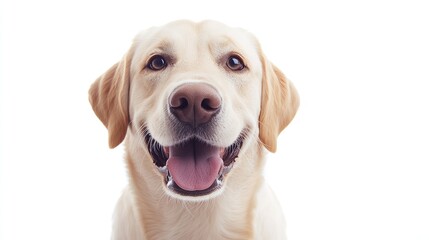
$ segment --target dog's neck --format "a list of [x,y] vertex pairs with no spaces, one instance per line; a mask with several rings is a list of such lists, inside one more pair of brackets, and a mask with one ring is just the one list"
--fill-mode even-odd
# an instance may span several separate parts
[[[198,202],[182,201],[168,196],[162,186],[163,182],[153,166],[149,155],[140,147],[140,151],[128,152],[127,161],[133,200],[138,209],[133,209],[137,218],[140,220],[140,224],[146,235],[146,239],[205,239],[209,236],[213,239],[222,239],[224,235],[234,239],[253,239],[253,216],[257,190],[262,180],[262,167],[255,165],[264,164],[264,160],[252,161],[246,161],[246,158],[261,156],[262,147],[255,149],[249,149],[241,154],[232,170],[241,173],[235,174],[231,173],[227,180],[225,189],[221,195],[209,200]],[[234,177],[240,175],[240,179]],[[248,164],[252,162],[257,164]]]

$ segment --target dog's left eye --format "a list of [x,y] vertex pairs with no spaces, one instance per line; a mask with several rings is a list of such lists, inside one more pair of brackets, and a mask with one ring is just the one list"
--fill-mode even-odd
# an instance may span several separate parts
[[148,63],[147,67],[152,70],[157,71],[164,69],[166,66],[167,68],[167,62],[164,57],[163,57],[159,55],[154,55],[156,56],[151,57]]
[[240,71],[244,69],[245,67],[245,66],[242,59],[238,56],[237,55],[233,55],[229,57],[226,63],[227,67],[233,71]]

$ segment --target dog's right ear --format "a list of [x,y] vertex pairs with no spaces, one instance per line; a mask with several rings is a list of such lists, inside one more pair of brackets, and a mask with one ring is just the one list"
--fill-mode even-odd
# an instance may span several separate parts
[[114,148],[122,142],[125,137],[129,123],[128,100],[130,77],[130,63],[131,61],[130,50],[123,58],[122,60],[114,65],[95,81],[90,88],[89,93],[89,100],[96,115],[108,129],[109,147]]

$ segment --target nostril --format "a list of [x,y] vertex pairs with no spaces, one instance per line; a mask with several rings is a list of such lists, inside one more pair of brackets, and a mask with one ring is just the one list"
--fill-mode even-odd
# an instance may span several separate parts
[[187,99],[185,98],[180,98],[179,100],[179,104],[176,108],[180,109],[184,109],[188,107],[189,104]]
[[215,106],[217,105],[213,103],[213,101],[208,98],[205,98],[201,103],[202,110],[203,109],[207,111],[214,111],[219,108],[217,107],[219,106]]
[[182,110],[187,108],[189,104],[189,102],[187,98],[183,96],[178,96],[176,95],[172,97],[169,104],[171,108],[180,110],[181,108]]

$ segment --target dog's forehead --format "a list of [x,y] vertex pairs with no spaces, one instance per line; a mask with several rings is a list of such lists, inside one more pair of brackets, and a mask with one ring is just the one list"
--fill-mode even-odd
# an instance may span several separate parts
[[248,32],[240,28],[233,28],[215,21],[205,21],[196,23],[194,22],[183,20],[179,20],[160,27],[154,27],[140,33],[136,37],[134,42],[138,48],[143,48],[146,50],[157,48],[171,48],[175,49],[179,48],[194,47],[201,46],[216,50],[223,50],[227,51],[240,50],[246,53],[256,52],[259,45],[255,37]]

